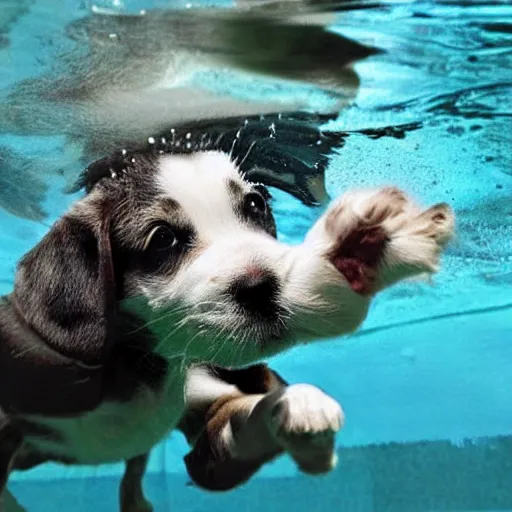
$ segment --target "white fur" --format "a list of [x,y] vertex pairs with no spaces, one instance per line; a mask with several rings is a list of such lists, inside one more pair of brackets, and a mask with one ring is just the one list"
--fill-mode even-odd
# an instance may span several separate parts
[[[176,330],[172,343],[172,351],[184,350],[187,356],[201,358],[224,364],[240,364],[267,356],[289,346],[298,334],[303,341],[350,332],[359,326],[367,312],[368,300],[352,292],[340,274],[325,258],[321,251],[311,251],[309,246],[293,247],[281,243],[262,231],[242,221],[237,215],[227,186],[228,180],[236,181],[245,191],[250,192],[250,185],[243,180],[233,162],[223,153],[207,152],[189,156],[162,156],[157,180],[163,195],[174,199],[178,202],[197,232],[201,249],[194,260],[182,266],[176,274],[166,282],[156,281],[146,282],[142,291],[153,308],[171,310],[177,306],[184,307],[186,314],[181,320],[189,327],[195,324],[197,328],[185,331]],[[281,304],[287,313],[292,332],[262,349],[262,345],[253,342],[261,327],[248,319],[224,294],[235,278],[243,275],[251,265],[271,269],[279,278],[282,287]],[[155,329],[163,333],[170,329],[168,320],[164,325],[154,325]],[[200,334],[201,328],[207,331],[206,335]]]
[[77,463],[94,465],[119,461],[149,452],[153,446],[162,440],[175,428],[181,417],[184,407],[184,375],[171,368],[162,391],[157,394],[149,388],[140,389],[136,397],[128,402],[121,403],[105,402],[93,411],[77,418],[55,418],[33,417],[37,422],[57,429],[65,439],[64,443],[49,440],[26,438],[27,444],[34,446],[39,452],[66,456],[70,455],[77,459]]
[[309,384],[297,384],[288,387],[282,397],[275,406],[276,413],[272,417],[272,427],[280,444],[296,461],[302,469],[310,473],[322,473],[332,470],[337,464],[337,458],[334,441],[336,433],[344,426],[344,413],[338,402],[316,387]]
[[275,429],[281,431],[281,435],[307,433],[337,432],[342,428],[344,421],[344,414],[339,404],[332,398],[313,385],[307,384],[296,384],[287,387],[284,394],[277,404],[280,410],[275,419]]
[[219,152],[202,152],[191,155],[162,156],[160,160],[159,172],[156,179],[162,190],[163,195],[171,197],[177,201],[185,212],[200,235],[202,240],[209,243],[216,242],[220,236],[232,237],[234,232],[242,231],[242,226],[234,211],[227,184],[228,179],[234,180],[249,193],[250,186],[242,179],[235,166],[227,154]]
[[219,396],[226,395],[232,395],[238,393],[238,388],[219,379],[210,374],[204,367],[198,366],[191,366],[187,372],[185,384],[185,390],[186,402],[197,407],[203,407],[215,401]]
[[340,405],[332,398],[314,386],[307,384],[297,384],[263,395],[250,395],[238,398],[236,404],[238,412],[235,419],[227,422],[220,434],[220,442],[231,455],[243,459],[258,459],[261,453],[272,451],[273,447],[278,446],[293,457],[302,469],[311,473],[321,473],[331,470],[336,464],[335,446],[334,439],[344,422],[344,415]]
[[[193,259],[182,265],[178,272],[167,280],[146,283],[142,291],[155,311],[171,311],[180,306],[185,312],[180,319],[185,330],[177,329],[167,350],[183,351],[185,357],[207,360],[223,364],[242,364],[271,355],[296,343],[334,337],[352,332],[359,327],[367,313],[371,297],[358,294],[351,289],[345,279],[327,259],[326,254],[362,220],[373,222],[368,216],[378,217],[379,212],[390,210],[379,223],[390,237],[379,281],[380,288],[422,272],[435,272],[440,251],[453,229],[453,216],[444,206],[445,222],[433,222],[434,209],[423,213],[397,189],[364,190],[350,192],[334,203],[309,232],[303,245],[292,247],[281,243],[238,217],[227,185],[229,180],[235,180],[247,193],[251,188],[240,175],[234,163],[224,153],[206,152],[188,156],[166,156],[161,158],[157,181],[164,195],[176,200],[197,232],[199,249],[195,252]],[[285,331],[276,338],[269,327],[248,318],[229,297],[226,291],[235,278],[242,276],[252,266],[269,268],[278,276],[281,287],[280,303],[286,312]],[[154,326],[160,333],[170,332],[169,320]],[[257,338],[266,328],[271,343]],[[180,325],[180,320],[173,316],[172,323]]]
[[[202,153],[192,156],[163,156],[156,179],[162,194],[177,201],[198,233],[198,248],[173,276],[145,281],[139,291],[147,303],[148,325],[162,340],[157,350],[169,359],[169,373],[163,392],[157,395],[148,389],[142,389],[134,400],[125,404],[104,404],[94,411],[78,419],[36,420],[53,426],[65,434],[66,444],[37,440],[37,449],[74,456],[82,463],[95,464],[120,460],[146,452],[175,428],[182,414],[186,399],[196,402],[234,391],[233,387],[215,380],[200,369],[190,369],[189,379],[185,377],[188,365],[196,361],[208,361],[227,366],[253,362],[285,349],[296,343],[343,335],[356,329],[366,317],[371,297],[354,293],[345,279],[327,258],[326,253],[348,234],[358,220],[372,223],[372,215],[379,220],[390,239],[378,277],[381,288],[399,280],[436,269],[440,251],[453,231],[453,215],[445,205],[439,205],[423,212],[395,189],[352,192],[334,203],[314,226],[301,246],[291,248],[238,218],[227,186],[228,180],[236,180],[245,191],[251,190],[228,157],[220,153]],[[263,327],[235,307],[226,291],[232,280],[254,265],[266,266],[278,276],[282,290],[280,301],[287,313],[286,328],[281,337],[255,340]],[[303,385],[288,388],[282,400],[288,415],[280,426],[282,435],[303,431],[334,432],[341,427],[342,414],[338,404],[315,388]],[[301,448],[288,438],[289,449],[304,459]],[[226,430],[226,440],[232,434]]]

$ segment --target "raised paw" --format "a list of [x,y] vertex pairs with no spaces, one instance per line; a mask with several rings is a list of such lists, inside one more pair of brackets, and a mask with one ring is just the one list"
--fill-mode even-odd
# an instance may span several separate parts
[[401,280],[418,274],[435,272],[438,267],[439,255],[452,236],[454,228],[454,214],[447,204],[442,203],[423,211],[402,191],[393,187],[376,190],[366,190],[348,193],[334,203],[307,237],[321,239],[324,245],[325,255],[336,268],[345,278],[352,290],[362,295],[370,295]]
[[401,280],[427,273],[430,274],[438,271],[440,255],[453,236],[455,219],[453,212],[447,204],[441,203],[423,211],[409,203],[407,209],[395,219],[386,219],[381,225],[388,235],[389,239],[385,249],[377,277],[376,290],[390,286]]
[[339,404],[332,398],[314,386],[306,384],[298,384],[288,387],[282,396],[272,409],[270,419],[272,429],[280,446],[291,455],[302,471],[312,474],[320,474],[330,471],[336,466],[337,460],[335,449],[335,434],[343,427],[344,415]]

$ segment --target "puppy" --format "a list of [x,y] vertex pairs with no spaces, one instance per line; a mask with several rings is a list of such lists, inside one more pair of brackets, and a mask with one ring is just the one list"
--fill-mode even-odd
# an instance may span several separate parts
[[187,154],[131,154],[124,152],[91,165],[83,180],[88,192],[19,263],[13,294],[1,300],[0,310],[0,486],[4,487],[11,469],[26,469],[50,460],[70,464],[99,464],[126,460],[126,471],[121,483],[120,504],[121,512],[140,512],[152,510],[142,491],[142,479],[150,449],[176,428],[183,432],[193,447],[185,461],[193,482],[207,489],[227,490],[245,481],[266,462],[287,451],[303,471],[315,474],[328,471],[335,465],[334,436],[343,423],[343,413],[337,402],[312,385],[290,385],[264,364],[253,364],[297,344],[351,333],[363,322],[374,294],[404,278],[436,270],[441,251],[452,235],[454,217],[445,203],[422,212],[399,190],[392,188],[348,193],[329,207],[300,246],[288,246],[277,241],[275,224],[265,187],[246,182],[227,154],[218,151]]

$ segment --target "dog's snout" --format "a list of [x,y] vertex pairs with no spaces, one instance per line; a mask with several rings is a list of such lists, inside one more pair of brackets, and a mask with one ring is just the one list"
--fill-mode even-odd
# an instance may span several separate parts
[[234,281],[229,288],[229,292],[238,306],[242,307],[246,312],[268,318],[276,316],[278,312],[278,306],[277,301],[280,289],[279,280],[275,274],[269,271],[258,268],[249,268],[245,273]]

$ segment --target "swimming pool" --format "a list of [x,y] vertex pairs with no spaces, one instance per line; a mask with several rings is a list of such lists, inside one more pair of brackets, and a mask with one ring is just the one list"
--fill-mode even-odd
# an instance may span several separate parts
[[[336,16],[331,29],[387,50],[356,65],[360,81],[355,95],[325,129],[351,132],[329,162],[325,180],[327,192],[333,197],[351,187],[395,183],[426,202],[448,201],[458,214],[458,236],[444,260],[443,269],[430,284],[406,283],[379,296],[362,330],[353,337],[298,349],[274,359],[273,365],[292,382],[308,381],[325,389],[343,403],[348,422],[338,438],[340,462],[334,474],[318,479],[299,475],[290,460],[283,459],[263,469],[248,485],[227,494],[209,495],[189,485],[181,458],[189,450],[177,433],[153,452],[146,485],[156,510],[200,511],[208,509],[324,511],[512,510],[512,148],[512,7],[507,2],[388,2],[375,7],[363,2]],[[46,232],[49,225],[78,196],[61,192],[81,164],[76,147],[59,134],[20,134],[10,130],[5,118],[0,121],[2,172],[0,176],[0,293],[10,292],[16,260]],[[10,2],[1,14],[0,83],[2,90],[45,71],[72,43],[63,28],[91,11],[91,3],[68,0],[58,7],[49,0]],[[81,510],[114,511],[121,465],[96,468],[64,468],[53,465],[14,475],[10,487],[28,511]],[[299,241],[318,213],[277,189],[273,193],[280,237],[291,242]],[[135,10],[166,2],[124,2]],[[120,2],[100,2],[121,9]],[[299,89],[287,93],[317,94]],[[43,116],[34,111],[33,123]]]

